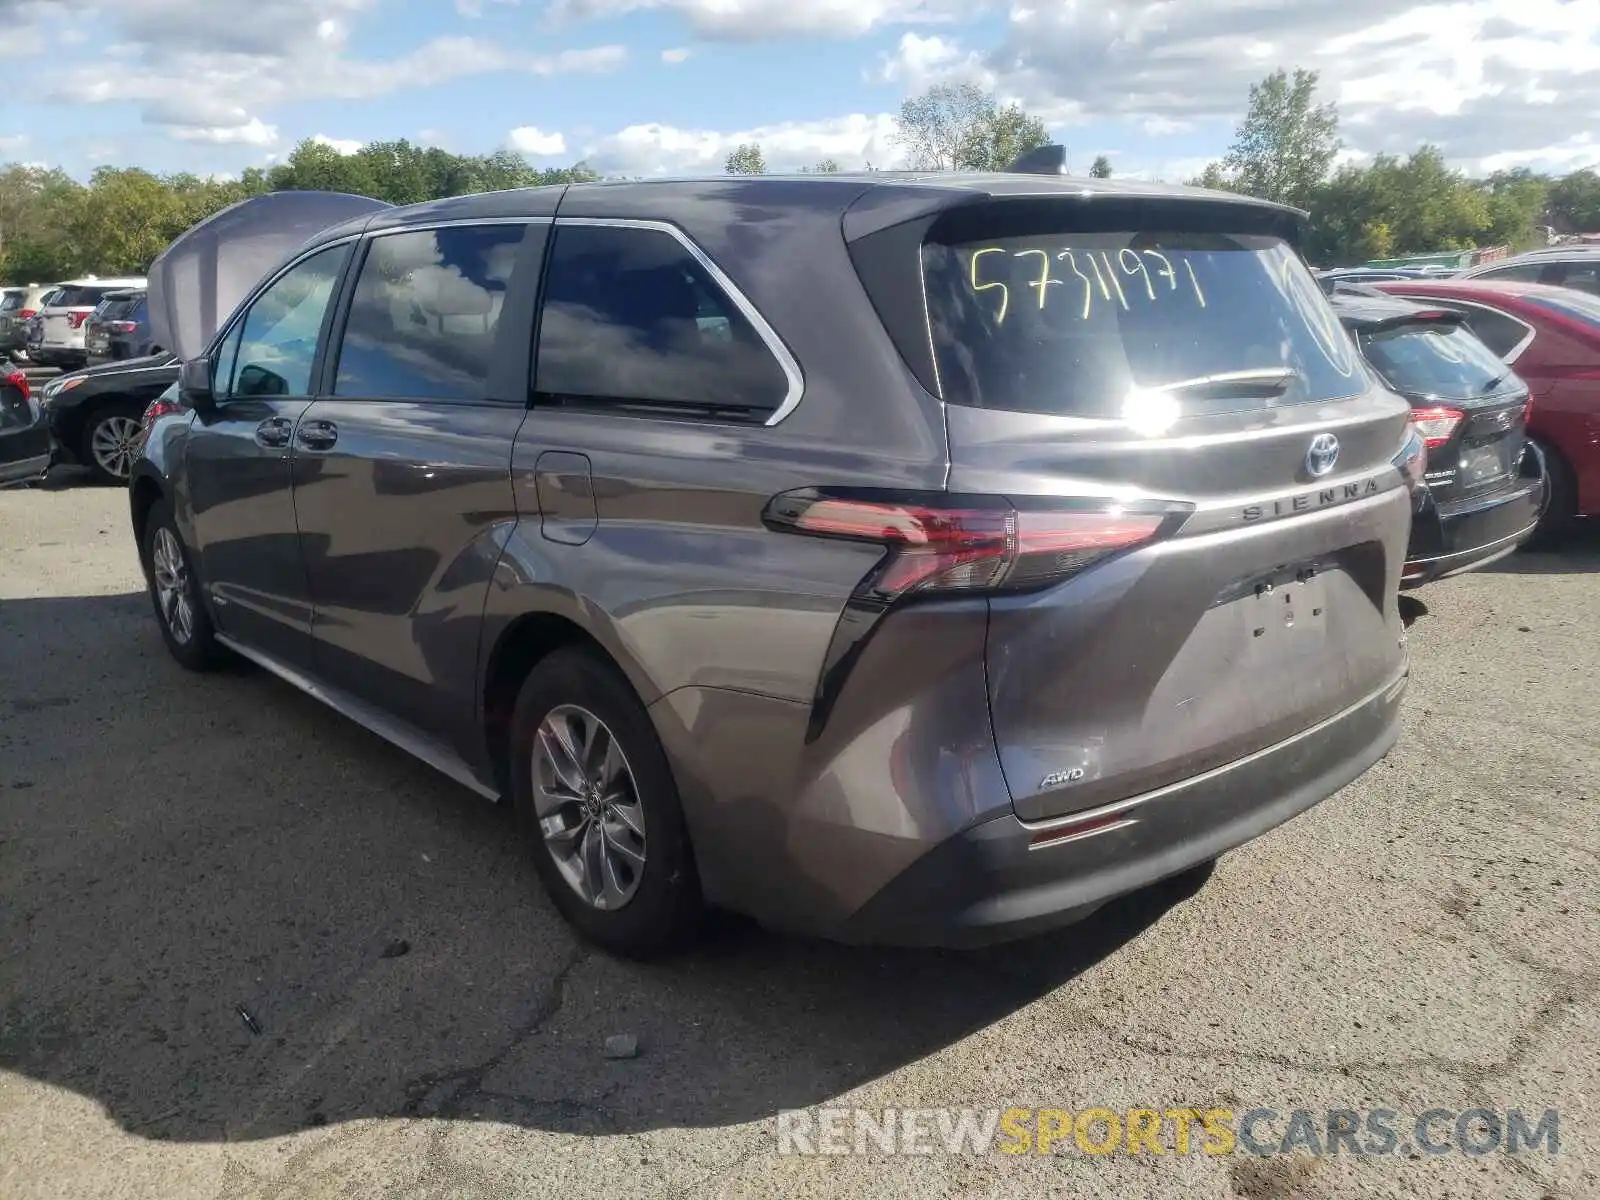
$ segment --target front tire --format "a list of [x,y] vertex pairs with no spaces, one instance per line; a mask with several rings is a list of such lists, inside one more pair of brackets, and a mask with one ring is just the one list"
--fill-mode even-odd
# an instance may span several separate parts
[[91,413],[86,423],[80,459],[100,482],[125,485],[129,479],[133,463],[138,456],[141,413],[126,405],[119,404]]
[[226,651],[217,641],[209,615],[201,599],[198,579],[166,501],[158,501],[152,506],[146,519],[142,555],[154,611],[164,640],[174,659],[186,669],[199,672],[212,670],[226,659]]
[[670,765],[646,711],[623,676],[596,652],[574,647],[554,651],[533,669],[523,686],[513,714],[510,743],[512,792],[519,825],[547,893],[562,915],[587,938],[616,953],[631,958],[654,958],[685,946],[698,930],[703,906],[690,843]]

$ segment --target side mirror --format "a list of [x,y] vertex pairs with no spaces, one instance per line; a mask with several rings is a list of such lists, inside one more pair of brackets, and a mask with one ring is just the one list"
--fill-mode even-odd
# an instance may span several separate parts
[[217,403],[212,384],[213,363],[209,357],[203,356],[195,359],[186,360],[181,364],[179,378],[179,397],[182,402],[196,411],[204,412],[215,410]]

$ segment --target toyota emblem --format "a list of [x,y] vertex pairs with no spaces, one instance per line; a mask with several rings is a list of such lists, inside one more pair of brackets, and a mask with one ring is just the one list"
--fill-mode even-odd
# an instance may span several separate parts
[[1330,433],[1322,433],[1313,438],[1307,451],[1305,459],[1306,470],[1311,477],[1316,478],[1322,477],[1332,471],[1337,461],[1340,447],[1337,437]]

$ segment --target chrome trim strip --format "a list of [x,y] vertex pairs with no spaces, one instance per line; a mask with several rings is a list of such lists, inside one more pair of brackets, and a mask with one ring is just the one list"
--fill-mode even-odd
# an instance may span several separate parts
[[1392,694],[1405,680],[1409,672],[1408,664],[1392,679],[1366,696],[1327,718],[1279,742],[1209,770],[1143,794],[1059,817],[1033,822],[1018,820],[1029,831],[1040,832],[1115,815],[1164,798],[1279,752],[1319,733],[1343,720],[1363,708]]
[[520,225],[551,225],[555,218],[548,216],[499,216],[501,217],[458,218],[403,224],[366,231],[361,236],[371,239],[405,233],[422,232],[437,229],[476,226]]
[[498,801],[502,798],[498,792],[480,782],[460,758],[440,744],[343,691],[319,682],[264,653],[242,644],[218,631],[216,639],[231,650],[331,708],[360,726],[381,737],[465,787],[492,801]]
[[[1467,564],[1475,568],[1497,560],[1516,550],[1517,544],[1536,529],[1538,522],[1536,520],[1517,532],[1474,548],[1432,558],[1407,560],[1406,567],[1432,567],[1505,547],[1487,558]],[[1445,574],[1454,574],[1459,568],[1446,570]],[[1435,579],[1445,577],[1441,575]]]
[[1128,828],[1139,823],[1138,818],[1127,818],[1103,825],[1074,834],[1068,834],[1058,838],[1037,842],[1030,842],[1028,852],[1051,849],[1070,844],[1102,834],[1109,833]]
[[778,335],[755,306],[704,251],[682,230],[670,222],[656,220],[592,217],[567,217],[558,215],[554,220],[557,228],[567,225],[650,230],[665,233],[677,240],[707,271],[751,324],[778,362],[786,377],[788,388],[784,399],[763,425],[769,427],[777,425],[793,412],[803,398],[804,382],[799,364]]

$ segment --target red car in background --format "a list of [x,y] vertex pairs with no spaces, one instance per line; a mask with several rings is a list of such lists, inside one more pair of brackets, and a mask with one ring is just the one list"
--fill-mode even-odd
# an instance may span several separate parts
[[1600,515],[1600,297],[1565,288],[1529,283],[1453,279],[1436,281],[1405,280],[1370,285],[1383,292],[1462,313],[1470,329],[1526,381],[1532,397],[1527,430],[1530,449],[1541,457],[1549,484],[1536,540],[1547,544],[1566,530],[1579,515]]

